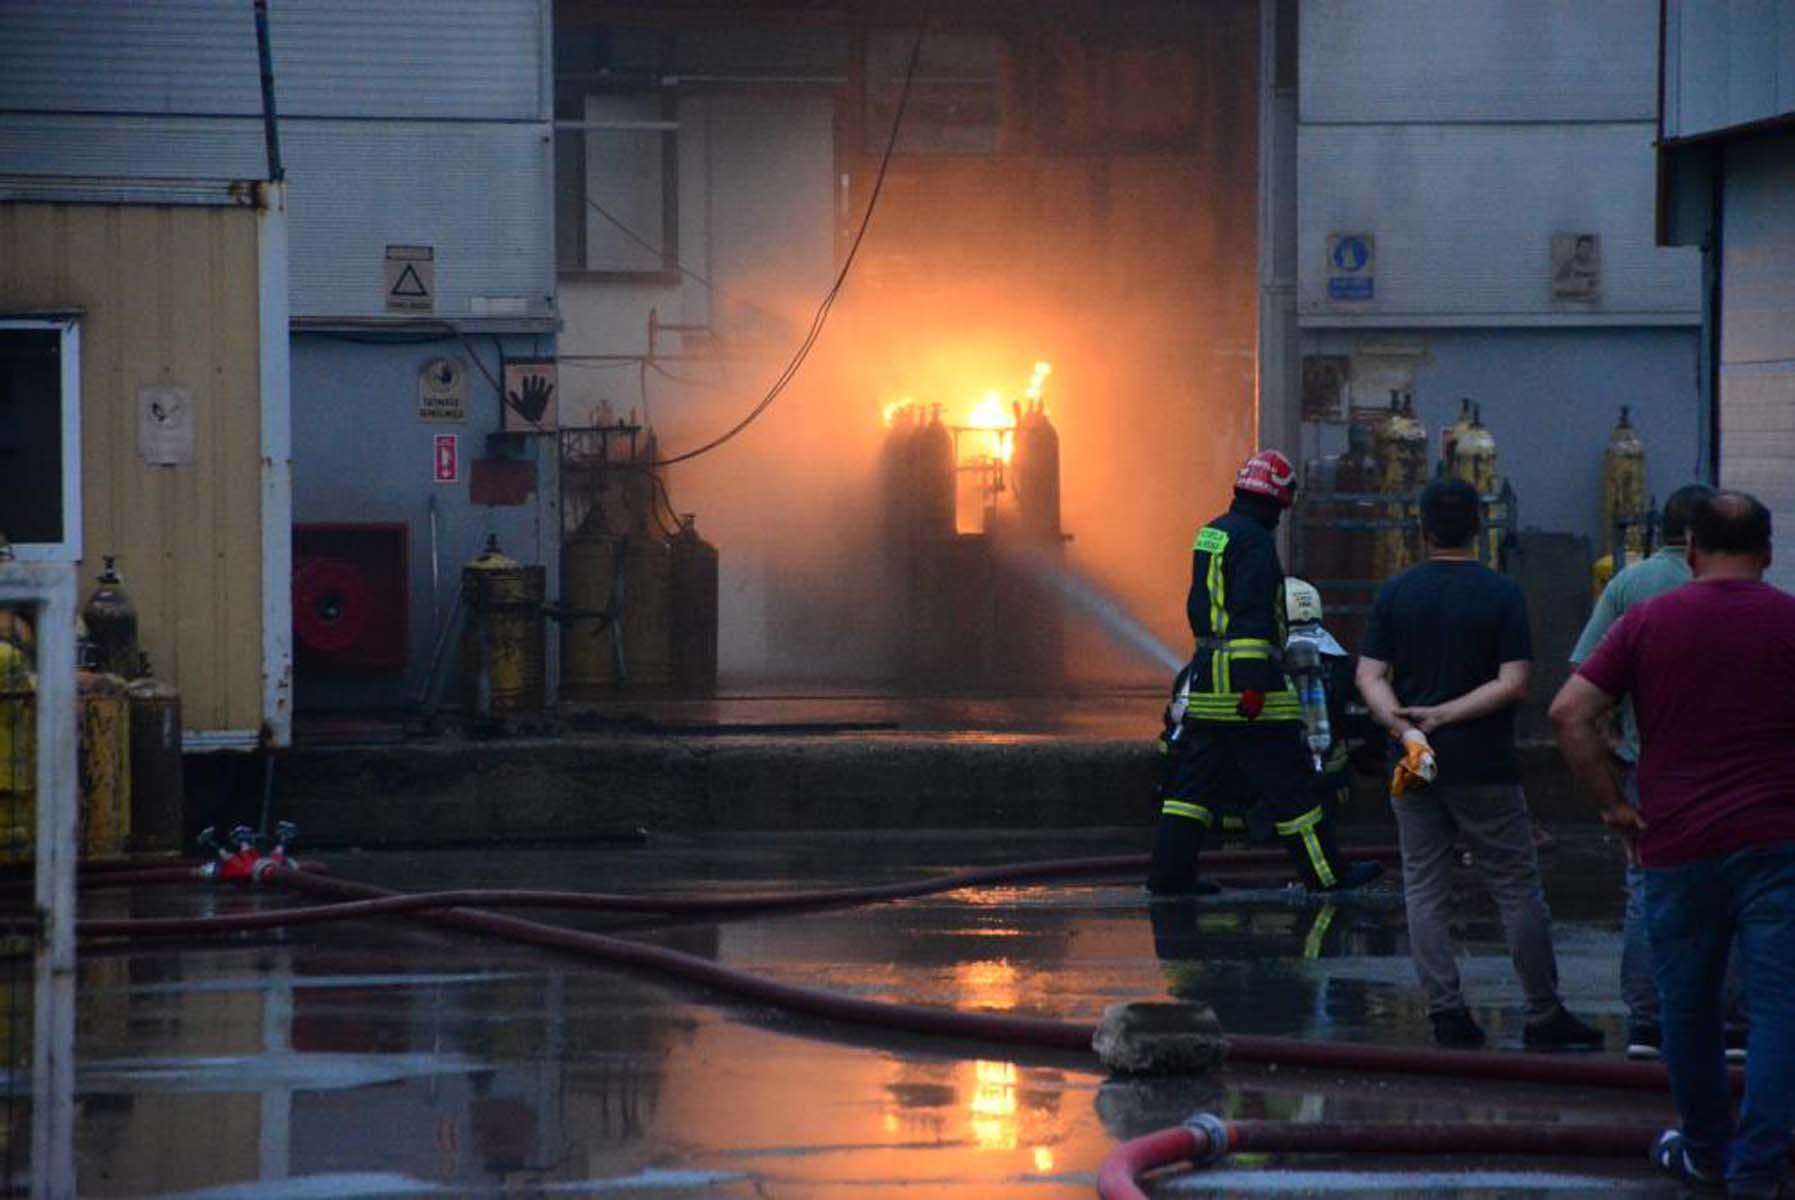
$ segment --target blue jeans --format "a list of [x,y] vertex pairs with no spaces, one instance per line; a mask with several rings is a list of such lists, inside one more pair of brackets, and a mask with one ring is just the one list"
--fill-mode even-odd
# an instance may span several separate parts
[[[1691,1157],[1702,1170],[1724,1171],[1730,1185],[1741,1191],[1771,1189],[1786,1174],[1795,1119],[1795,936],[1795,843],[1779,843],[1693,864],[1645,870],[1646,919],[1662,1008],[1663,1054]],[[1736,1127],[1724,1056],[1722,983],[1728,953],[1736,938],[1751,1019],[1745,1092]]]

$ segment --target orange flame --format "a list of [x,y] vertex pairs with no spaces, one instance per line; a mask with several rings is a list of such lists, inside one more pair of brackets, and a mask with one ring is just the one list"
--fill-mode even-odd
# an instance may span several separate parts
[[1013,412],[1006,407],[998,390],[991,389],[986,391],[980,401],[965,418],[964,425],[969,429],[989,431],[989,449],[985,452],[990,458],[1009,463],[1013,457],[1015,418]]

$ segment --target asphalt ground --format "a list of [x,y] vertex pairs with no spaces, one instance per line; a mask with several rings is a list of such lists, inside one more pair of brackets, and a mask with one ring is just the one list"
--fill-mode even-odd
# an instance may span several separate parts
[[[1206,1078],[1107,1079],[1092,1059],[868,1032],[513,945],[387,918],[200,940],[86,944],[78,1007],[78,1168],[82,1196],[621,1195],[659,1197],[1092,1197],[1097,1165],[1113,1144],[1203,1111],[1280,1120],[1670,1121],[1666,1096],[1228,1067]],[[1341,904],[1321,904],[1270,881],[1201,901],[1150,905],[1135,879],[1003,886],[870,906],[714,921],[527,914],[667,945],[779,980],[880,999],[1091,1022],[1114,1001],[1182,998],[1212,1004],[1226,1030],[1397,1045],[1426,1044],[1425,1012],[1407,958],[1399,894],[1386,884]],[[484,886],[668,892],[767,890],[886,882],[995,863],[1145,850],[1145,829],[710,835],[627,846],[338,852],[322,856],[335,874],[408,890]],[[1162,1195],[1673,1196],[1641,1161],[1388,1160],[1238,1157],[1216,1170],[1161,1182]],[[1623,1024],[1617,984],[1620,855],[1594,832],[1563,836],[1545,861],[1564,993],[1571,1007],[1607,1030],[1617,1055]],[[1492,910],[1467,872],[1463,927],[1467,995],[1497,1054],[1520,1048],[1520,997]],[[85,916],[197,915],[300,904],[290,895],[141,887],[85,895]],[[16,1160],[29,1106],[12,1104],[6,1130]]]

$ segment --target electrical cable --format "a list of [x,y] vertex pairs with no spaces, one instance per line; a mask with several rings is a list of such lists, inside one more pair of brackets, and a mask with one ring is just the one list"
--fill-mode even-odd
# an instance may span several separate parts
[[929,6],[925,5],[921,14],[900,90],[890,132],[861,221],[832,285],[819,303],[807,333],[789,362],[765,394],[744,417],[722,434],[695,448],[647,465],[663,467],[690,460],[726,444],[746,429],[770,407],[795,377],[819,338],[835,303],[843,289],[876,210],[909,102],[929,18]]

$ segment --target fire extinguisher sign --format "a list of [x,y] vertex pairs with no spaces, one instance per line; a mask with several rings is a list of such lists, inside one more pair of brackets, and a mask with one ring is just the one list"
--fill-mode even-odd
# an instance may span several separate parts
[[436,434],[434,438],[434,482],[439,483],[452,484],[458,482],[459,472],[458,434]]

